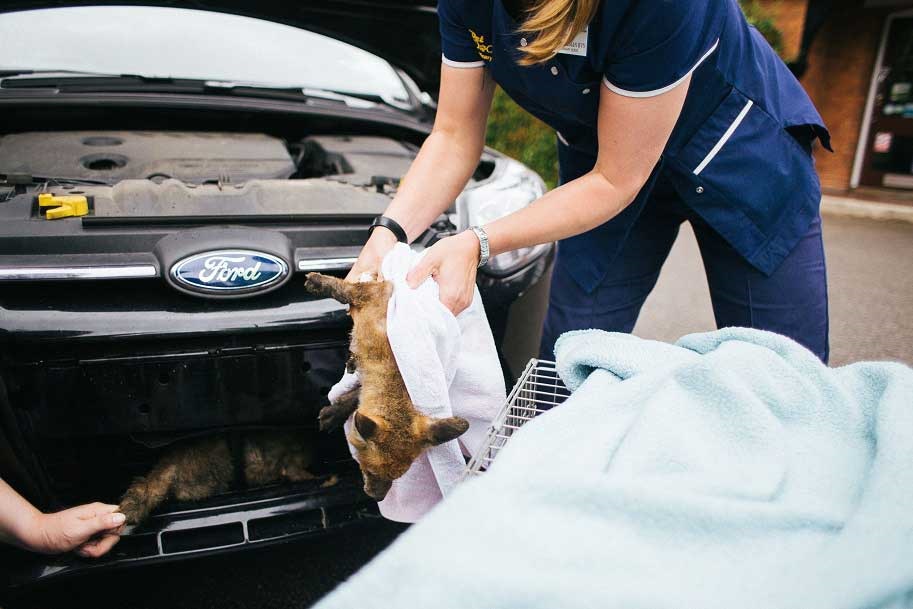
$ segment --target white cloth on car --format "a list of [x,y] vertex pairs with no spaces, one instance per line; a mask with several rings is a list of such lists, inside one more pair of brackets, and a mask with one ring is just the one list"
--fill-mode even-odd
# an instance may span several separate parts
[[[436,504],[460,481],[465,464],[464,455],[473,453],[484,439],[492,420],[505,400],[504,381],[495,345],[479,292],[476,287],[471,305],[456,317],[440,302],[437,283],[430,277],[414,290],[406,282],[406,275],[422,256],[404,244],[397,244],[384,258],[381,269],[384,279],[392,282],[394,289],[388,305],[387,332],[391,348],[411,399],[419,411],[434,418],[461,416],[471,424],[469,430],[458,439],[429,449],[419,457],[405,475],[395,481],[385,499],[378,504],[385,518],[402,522],[415,522]],[[357,373],[345,375],[329,394],[331,402],[358,383]]]

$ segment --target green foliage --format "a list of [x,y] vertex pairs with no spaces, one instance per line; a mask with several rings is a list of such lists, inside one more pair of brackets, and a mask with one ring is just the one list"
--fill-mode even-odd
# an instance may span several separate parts
[[549,188],[554,188],[557,182],[557,153],[555,132],[543,123],[516,105],[499,87],[496,92],[488,121],[486,144],[524,163],[542,176]]
[[740,0],[741,7],[749,23],[755,26],[777,53],[782,56],[783,48],[783,38],[782,33],[775,24],[772,17],[765,7],[761,5],[758,0]]
[[[553,129],[519,108],[500,88],[496,91],[488,123],[486,141],[487,145],[519,160],[541,175],[551,189],[557,184],[557,158],[556,137]],[[782,53],[782,35],[775,25],[770,15],[758,0],[739,0],[749,22],[754,25],[778,53]]]

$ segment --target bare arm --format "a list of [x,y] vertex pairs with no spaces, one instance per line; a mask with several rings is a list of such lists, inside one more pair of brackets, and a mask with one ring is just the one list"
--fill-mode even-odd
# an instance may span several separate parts
[[0,478],[0,541],[10,544],[21,545],[20,540],[24,538],[29,524],[40,512],[22,497],[4,481]]
[[[624,97],[601,86],[598,120],[599,153],[592,171],[550,192],[529,206],[484,226],[489,238],[492,255],[519,248],[566,238],[590,230],[611,219],[632,202],[657,163],[681,111],[690,83],[690,77],[673,89],[656,97],[640,98]],[[439,283],[442,302],[457,314],[471,302],[480,245],[473,233],[465,232],[437,242],[410,274],[409,281],[415,287],[431,274]]]
[[589,173],[550,192],[527,207],[484,226],[489,236],[492,255],[519,248],[566,238],[593,229],[614,217],[632,202],[656,165],[679,116],[688,88],[690,77],[683,84],[661,95],[645,98],[623,97],[602,86],[598,122],[599,151],[595,167]]
[[117,530],[124,522],[123,514],[116,513],[117,506],[98,503],[83,505],[56,513],[44,514],[33,506],[0,478],[0,542],[12,544],[32,551],[49,554],[75,550],[78,554],[88,557],[98,557],[110,550],[119,539]]
[[[432,132],[425,141],[385,214],[398,222],[405,229],[410,241],[419,236],[440,214],[444,212],[463,189],[479,161],[483,147],[486,123],[495,86],[483,67],[464,69],[442,65],[439,104]],[[376,272],[383,256],[397,240],[387,229],[376,229],[372,234],[347,279],[354,280],[363,272]]]

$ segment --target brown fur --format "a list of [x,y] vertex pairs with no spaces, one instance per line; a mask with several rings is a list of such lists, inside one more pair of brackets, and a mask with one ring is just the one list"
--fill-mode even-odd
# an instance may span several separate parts
[[379,281],[348,283],[337,278],[316,273],[308,273],[306,287],[312,293],[333,298],[350,306],[349,313],[353,320],[350,360],[360,373],[361,392],[354,391],[336,403],[323,409],[320,414],[321,429],[328,429],[341,424],[355,411],[354,424],[348,436],[349,442],[354,446],[365,483],[365,493],[378,500],[383,499],[395,479],[403,475],[419,455],[427,448],[456,438],[468,429],[468,421],[458,417],[434,419],[419,412],[411,401],[393,355],[386,333],[387,304],[393,289],[391,282]]
[[[146,476],[135,479],[122,498],[119,511],[125,514],[127,524],[140,524],[157,507],[169,497],[184,501],[201,500],[229,489],[234,479],[234,470],[227,438],[223,435],[179,444],[166,453]],[[308,469],[311,462],[310,438],[299,433],[262,431],[248,433],[243,436],[243,471],[247,486],[260,486],[281,481],[295,482],[317,478]],[[334,475],[325,482],[324,486],[335,484],[336,480]]]

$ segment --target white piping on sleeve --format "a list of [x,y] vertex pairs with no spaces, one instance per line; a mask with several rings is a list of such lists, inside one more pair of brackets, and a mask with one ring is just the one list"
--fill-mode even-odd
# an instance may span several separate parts
[[556,131],[556,135],[559,140],[563,145],[568,146],[569,144],[565,137],[558,131]]
[[704,168],[709,164],[732,135],[747,114],[753,104],[753,100],[749,100],[732,123],[710,151],[693,171],[693,175],[699,175]]
[[717,49],[719,42],[718,38],[706,53],[684,75],[674,82],[664,87],[650,91],[639,92],[626,90],[619,87],[613,84],[604,76],[603,83],[608,89],[622,96],[640,98],[657,96],[673,89],[683,82],[689,76]]
[[451,67],[463,69],[468,68],[485,67],[485,62],[481,60],[479,61],[464,62],[454,61],[449,59],[442,54],[442,62],[447,65]]

